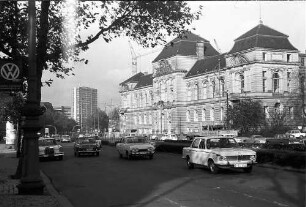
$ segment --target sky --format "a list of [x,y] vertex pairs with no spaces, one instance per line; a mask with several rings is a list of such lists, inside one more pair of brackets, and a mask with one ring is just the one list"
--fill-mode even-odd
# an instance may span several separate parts
[[[193,22],[190,28],[196,28],[193,32],[209,41],[213,47],[218,48],[222,53],[226,53],[233,47],[235,39],[259,24],[260,16],[264,25],[276,30],[289,36],[289,41],[301,52],[305,53],[306,49],[306,1],[198,1],[193,1],[188,3],[192,9],[196,9],[199,5],[203,5],[202,15],[198,21]],[[54,79],[53,83],[50,87],[44,86],[42,89],[42,102],[51,102],[53,106],[72,106],[72,93],[73,87],[78,87],[82,86],[94,88],[98,89],[98,107],[107,111],[120,104],[119,84],[125,80],[132,76],[132,59],[131,52],[127,38],[118,38],[109,43],[105,42],[101,39],[92,44],[87,51],[80,55],[88,60],[88,64],[80,64],[76,66],[75,76],[68,76],[64,79],[57,79],[54,74],[44,73],[42,80]],[[145,49],[131,40],[131,43],[137,55],[147,54],[137,59],[138,68],[138,72],[145,72],[152,73],[152,61],[159,53],[162,49],[162,46],[156,49],[149,48]],[[175,37],[169,37],[166,41],[170,41]]]

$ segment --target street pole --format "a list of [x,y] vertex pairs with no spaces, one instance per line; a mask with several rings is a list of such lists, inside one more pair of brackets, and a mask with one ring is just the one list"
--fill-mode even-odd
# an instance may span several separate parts
[[19,186],[17,185],[18,190],[18,194],[25,195],[43,195],[44,184],[40,176],[39,162],[38,151],[38,132],[42,127],[39,122],[39,117],[42,113],[42,110],[40,108],[40,100],[38,100],[38,90],[41,89],[37,87],[38,85],[37,73],[36,56],[36,15],[35,0],[29,0],[28,28],[29,42],[29,58],[28,81],[28,91],[27,100],[22,112],[25,117],[25,122],[22,127],[24,132],[24,146],[22,166],[22,173]]

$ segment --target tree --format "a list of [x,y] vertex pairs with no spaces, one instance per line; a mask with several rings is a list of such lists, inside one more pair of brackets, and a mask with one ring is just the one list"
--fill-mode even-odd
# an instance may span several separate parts
[[229,124],[231,125],[231,128],[239,130],[241,134],[247,134],[255,131],[265,124],[265,116],[263,108],[260,102],[249,99],[244,99],[246,100],[241,100],[237,103],[234,104],[228,108],[227,116],[227,120],[229,120]]
[[120,125],[120,121],[119,108],[115,108],[109,113],[110,125],[112,126],[109,126],[113,128],[117,131],[119,131]]
[[105,112],[98,108],[97,110],[97,114],[95,114],[89,117],[86,121],[87,127],[92,129],[95,130],[99,129],[101,132],[105,132],[108,127],[109,123],[109,118]]

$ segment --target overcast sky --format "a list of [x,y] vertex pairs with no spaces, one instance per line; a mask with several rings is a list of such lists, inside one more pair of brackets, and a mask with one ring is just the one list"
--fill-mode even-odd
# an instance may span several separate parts
[[[238,2],[234,1],[222,2],[216,2],[200,1],[198,2],[188,2],[193,9],[203,4],[203,14],[199,21],[194,22],[192,26],[197,29],[193,32],[209,41],[216,48],[214,41],[215,39],[222,53],[228,52],[232,47],[236,38],[259,24],[260,12],[263,24],[272,28],[289,36],[289,41],[301,52],[305,53],[306,47],[305,37],[306,37],[306,1],[278,1],[264,2],[252,1]],[[50,102],[55,106],[72,106],[72,91],[73,87],[84,86],[98,89],[98,107],[109,110],[111,104],[117,106],[120,104],[119,83],[131,77],[132,72],[131,55],[127,37],[114,40],[110,43],[105,43],[102,39],[95,42],[82,56],[90,61],[86,64],[78,65],[74,73],[77,75],[67,77],[64,79],[56,79],[54,75],[46,73],[43,76],[43,80],[54,79],[52,87],[42,87],[42,101]],[[161,50],[151,49],[145,49],[133,42],[131,42],[137,54],[141,54],[150,53],[150,54],[138,58],[138,71],[152,73],[152,68],[151,63]],[[174,37],[169,37],[168,42]]]

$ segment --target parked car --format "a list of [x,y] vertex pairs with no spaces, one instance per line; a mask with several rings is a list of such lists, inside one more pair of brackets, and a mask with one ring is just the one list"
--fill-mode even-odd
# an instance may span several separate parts
[[295,137],[296,138],[300,138],[301,139],[305,137],[306,137],[306,133],[303,133],[299,130],[290,130],[285,133],[287,135],[291,135]]
[[71,138],[70,135],[62,135],[61,138],[61,142],[71,142]]
[[76,140],[74,146],[74,155],[77,156],[83,155],[85,154],[89,154],[99,156],[100,149],[96,142],[94,138],[86,137],[81,137]]
[[47,138],[41,137],[38,139],[39,151],[39,157],[40,159],[45,158],[56,158],[60,160],[62,160],[64,155],[64,152],[62,146],[58,144],[54,138]]
[[149,140],[143,137],[125,137],[121,139],[119,143],[116,144],[116,148],[119,154],[120,159],[121,158],[125,156],[128,159],[130,159],[134,157],[147,157],[152,160],[155,152],[155,148],[149,141]]
[[289,144],[300,144],[302,143],[301,140],[297,139],[292,135],[281,134],[277,134],[272,138],[267,138],[266,140],[266,144],[278,144],[282,145]]
[[167,134],[163,135],[160,139],[161,141],[170,140],[176,140],[174,141],[178,140],[178,138],[176,134]]
[[256,163],[256,152],[252,150],[248,149],[244,149],[239,146],[236,142],[234,138],[224,137],[196,137],[193,141],[189,147],[184,147],[183,149],[182,158],[186,160],[187,166],[190,169],[194,168],[195,165],[201,165],[209,168],[211,172],[215,174],[219,172],[219,169],[228,169],[232,168],[239,169],[243,169],[245,172],[250,173],[254,164]]
[[245,139],[243,139],[243,142],[246,143],[251,143],[262,144],[266,143],[266,139],[268,138],[261,136],[263,135],[251,135],[249,138]]
[[55,134],[51,136],[53,137],[51,138],[53,138],[57,141],[60,142],[61,140],[61,138],[59,134]]

